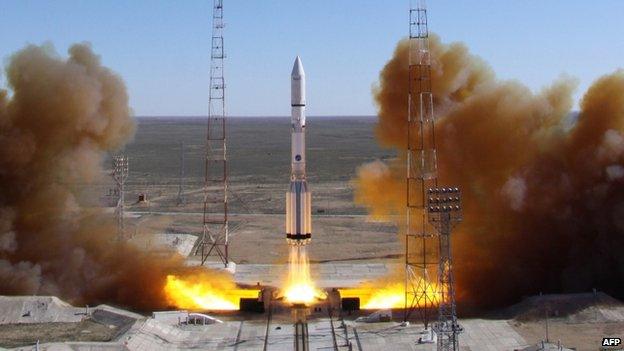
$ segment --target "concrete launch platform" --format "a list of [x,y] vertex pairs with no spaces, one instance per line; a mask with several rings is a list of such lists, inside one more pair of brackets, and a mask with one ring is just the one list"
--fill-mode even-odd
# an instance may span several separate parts
[[[265,343],[266,321],[238,321],[206,326],[188,326],[183,330],[173,326],[162,326],[149,319],[127,336],[127,340],[123,342],[131,350],[168,350],[173,348],[211,350],[262,350]],[[334,343],[331,330],[333,322],[339,350],[348,350],[347,342],[351,343],[352,350],[382,351],[395,350],[435,350],[436,344],[418,344],[414,341],[419,338],[422,328],[418,325],[402,326],[398,323],[380,323],[362,324],[349,321],[343,325],[334,319],[324,318],[308,322],[310,350],[334,350]],[[469,320],[464,323],[468,328],[467,333],[479,333],[480,337],[462,339],[463,350],[512,350],[528,346],[525,340],[504,321]],[[293,324],[287,321],[270,323],[266,345],[268,350],[284,351],[293,349]]]
[[[149,351],[170,350],[224,350],[229,351],[262,350],[293,350],[294,328],[290,309],[272,309],[273,313],[256,314],[242,313],[215,315],[221,321],[191,322],[184,322],[188,312],[178,311],[172,314],[184,317],[168,319],[142,315],[104,305],[89,308],[72,306],[54,297],[12,297],[0,296],[0,339],[1,345],[12,345],[10,350],[72,351],[125,350]],[[576,349],[592,349],[585,346],[597,343],[606,331],[617,333],[624,329],[624,304],[601,293],[589,294],[554,295],[529,298],[513,307],[519,313],[515,319],[459,319],[464,329],[460,336],[461,350],[471,351],[482,350],[539,350],[541,346],[543,320],[526,321],[527,316],[534,314],[534,307],[547,301],[557,308],[574,305],[574,312],[561,310],[562,315],[550,320],[551,346],[555,348],[559,339],[567,346],[586,345]],[[331,316],[326,305],[320,305],[307,320],[309,350],[354,350],[358,351],[421,350],[435,350],[436,344],[421,344],[416,341],[422,336],[422,325],[414,324],[405,326],[396,321],[372,323],[356,321],[356,315],[341,314],[335,310]],[[86,322],[103,326],[112,331],[106,341],[89,341],[84,335],[92,332]],[[29,326],[36,327],[31,334],[22,332],[22,339],[10,341],[3,339],[3,328],[10,327],[18,331]],[[77,325],[73,335],[54,336],[50,330],[59,325]],[[588,340],[583,341],[574,334],[584,334]],[[594,301],[590,305],[584,302],[593,296]],[[537,333],[530,334],[533,328]]]
[[[86,318],[92,318],[104,309],[108,314],[108,322],[111,328],[121,326],[116,321],[124,321],[128,325],[109,342],[43,342],[38,345],[32,344],[12,349],[25,351],[38,350],[46,351],[107,350],[134,350],[147,351],[170,350],[263,350],[266,344],[266,350],[292,350],[294,327],[289,314],[223,316],[224,322],[205,325],[179,324],[175,321],[160,320],[105,306],[92,307],[87,313],[86,308],[78,308],[51,297],[2,297],[0,305],[3,311],[20,311],[12,314],[13,320],[7,319],[3,322],[41,323],[62,321],[73,322]],[[349,343],[352,350],[435,350],[435,344],[416,344],[423,326],[415,324],[404,326],[396,322],[372,323],[359,323],[348,319],[327,316],[308,320],[309,350],[348,350]],[[461,343],[465,350],[511,350],[529,345],[506,321],[462,320],[466,331]],[[32,320],[21,320],[20,313],[30,312]],[[44,308],[29,309],[33,306],[48,306]]]
[[[322,263],[318,264],[311,264],[310,268],[313,280],[317,283],[319,288],[348,287],[355,287],[365,282],[381,279],[390,276],[392,272],[400,272],[403,266],[398,264],[388,263]],[[237,283],[254,285],[258,283],[265,286],[278,286],[287,276],[288,265],[284,264],[237,264],[234,277]]]

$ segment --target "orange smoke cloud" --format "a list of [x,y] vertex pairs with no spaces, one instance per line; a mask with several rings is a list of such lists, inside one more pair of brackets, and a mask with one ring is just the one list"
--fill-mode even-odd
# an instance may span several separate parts
[[[512,302],[524,295],[541,292],[586,291],[595,288],[623,297],[624,290],[617,282],[624,278],[622,252],[624,245],[624,72],[620,70],[597,80],[584,95],[578,115],[571,112],[575,82],[569,78],[563,78],[536,94],[518,82],[497,80],[491,69],[480,59],[470,54],[463,44],[442,44],[437,36],[430,38],[432,58],[432,77],[435,109],[437,118],[436,131],[440,184],[461,186],[464,196],[464,221],[454,233],[453,243],[459,300],[466,306],[492,307]],[[376,131],[380,144],[399,149],[399,158],[389,163],[378,161],[361,166],[355,180],[356,202],[368,208],[372,215],[402,223],[405,203],[405,149],[407,120],[408,42],[401,40],[392,58],[382,70],[374,95],[380,113]]]
[[6,69],[10,93],[0,89],[0,213],[0,294],[51,294],[78,303],[113,303],[144,309],[164,307],[168,303],[163,289],[168,274],[195,274],[206,270],[185,267],[183,258],[172,253],[154,256],[143,252],[128,244],[115,242],[115,228],[112,217],[94,209],[88,210],[79,205],[77,184],[89,184],[102,175],[102,160],[106,153],[122,147],[134,135],[135,123],[131,117],[126,88],[121,78],[105,67],[87,45],[73,45],[69,51],[69,58],[64,59],[56,55],[50,47],[29,46],[12,56]]

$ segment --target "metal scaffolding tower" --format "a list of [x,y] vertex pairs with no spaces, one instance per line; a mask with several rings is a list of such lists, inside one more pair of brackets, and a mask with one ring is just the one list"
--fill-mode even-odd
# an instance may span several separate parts
[[435,273],[438,263],[438,249],[436,232],[429,222],[426,207],[426,190],[437,186],[437,164],[434,125],[433,100],[431,85],[431,67],[428,37],[427,11],[423,0],[419,0],[416,7],[410,6],[409,19],[409,77],[407,131],[406,227],[405,242],[405,309],[404,320],[407,321],[414,310],[419,311],[420,319],[427,330],[431,312],[438,303],[435,280],[437,278]]
[[461,194],[459,188],[428,188],[427,209],[430,223],[438,230],[439,236],[438,288],[439,294],[438,319],[433,328],[437,336],[437,351],[454,351],[459,350],[458,339],[458,334],[463,330],[458,322],[456,312],[452,254],[450,235],[453,227],[462,220],[461,205]]
[[113,158],[113,171],[112,175],[117,187],[116,191],[118,195],[118,199],[115,212],[117,221],[117,240],[121,241],[127,239],[125,238],[124,219],[124,203],[125,199],[124,188],[125,182],[128,176],[128,159],[123,155],[115,155]]
[[228,229],[228,179],[226,139],[225,83],[224,74],[224,47],[223,30],[224,26],[223,17],[223,0],[213,0],[213,21],[211,45],[211,59],[209,101],[209,110],[207,126],[203,212],[203,230],[195,253],[201,255],[201,265],[205,263],[209,256],[217,255],[227,269],[229,261],[228,252],[229,234]]

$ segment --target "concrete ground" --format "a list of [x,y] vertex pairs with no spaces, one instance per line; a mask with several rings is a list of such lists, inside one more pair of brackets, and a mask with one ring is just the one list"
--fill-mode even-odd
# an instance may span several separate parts
[[[191,326],[179,327],[162,324],[152,319],[137,322],[133,329],[118,340],[108,343],[96,342],[40,344],[41,351],[63,350],[139,350],[143,351],[172,350],[225,350],[229,351],[262,350],[265,343],[266,321],[235,321],[205,326]],[[350,344],[352,350],[380,351],[399,350],[436,350],[436,344],[419,344],[415,341],[421,336],[422,326],[412,325],[405,327],[393,322],[365,324],[347,322],[343,327],[340,322],[333,321],[339,350],[348,350]],[[463,350],[513,350],[528,346],[525,340],[504,322],[478,321],[467,320],[462,323],[472,330],[465,333],[474,333],[478,329],[482,336],[475,338],[462,336],[460,342]],[[310,350],[334,350],[331,323],[327,317],[308,322]],[[293,323],[271,323],[267,343],[267,350],[284,351],[293,350]],[[15,348],[15,350],[33,350],[32,346]]]
[[64,322],[69,323],[81,321],[86,312],[86,308],[76,308],[61,300],[56,297],[50,296],[0,296],[0,325],[11,324],[44,323],[57,323]]
[[[0,347],[11,347],[15,350],[35,350],[37,340],[41,351],[90,350],[226,350],[236,351],[265,349],[270,350],[292,350],[294,329],[290,309],[281,305],[271,308],[272,313],[256,314],[233,314],[215,315],[223,322],[205,325],[184,324],[185,319],[155,319],[104,305],[91,308],[75,307],[51,297],[4,297],[0,298],[0,314],[3,318],[0,328]],[[430,350],[435,350],[435,345],[416,342],[423,336],[423,326],[415,323],[405,326],[397,321],[370,323],[355,321],[359,314],[336,316],[329,316],[326,303],[308,317],[308,330],[310,350]],[[556,344],[559,339],[564,346],[582,350],[598,350],[602,336],[621,336],[624,331],[624,304],[584,307],[572,315],[562,316],[549,320],[550,341]],[[461,319],[460,323],[464,330],[460,335],[461,350],[519,350],[538,345],[544,339],[545,325],[543,320],[525,320],[513,319]],[[180,311],[175,315],[185,315],[189,312]],[[564,294],[560,297],[569,301]]]
[[[178,319],[156,319],[104,305],[89,308],[72,306],[55,297],[14,297],[0,296],[0,347],[12,347],[16,350],[35,350],[36,341],[40,341],[39,350],[233,350],[262,350],[266,346],[266,350],[292,350],[294,327],[289,309],[274,309],[272,314],[248,315],[244,314],[216,316],[224,322],[207,325],[178,325]],[[549,295],[532,297],[503,311],[507,316],[494,319],[461,319],[460,323],[464,329],[460,337],[461,350],[519,350],[539,344],[545,337],[545,323],[542,317],[545,302],[550,306],[549,339],[580,350],[597,350],[603,337],[624,335],[624,304],[601,293],[591,294]],[[310,350],[374,350],[435,350],[435,344],[420,344],[416,342],[422,335],[423,325],[413,324],[404,326],[397,322],[370,323],[356,322],[356,317],[365,313],[329,318],[325,305],[322,310],[314,313],[308,320]],[[386,277],[400,269],[400,263],[347,261],[311,264],[312,276],[321,288],[338,287],[355,287],[365,282]],[[234,277],[238,283],[279,286],[286,273],[284,264],[237,264]],[[164,234],[155,238],[154,242],[173,243],[178,234]],[[174,243],[184,243],[183,238]]]
[[[313,280],[318,283],[318,288],[347,287],[355,287],[365,282],[386,277],[391,273],[396,271],[400,268],[398,263],[360,263],[349,262],[345,263],[333,263],[311,264],[310,268]],[[235,278],[236,282],[244,284],[255,284],[259,281],[261,285],[276,286],[280,286],[280,283],[286,279],[287,275],[287,266],[275,264],[237,264],[236,269]]]

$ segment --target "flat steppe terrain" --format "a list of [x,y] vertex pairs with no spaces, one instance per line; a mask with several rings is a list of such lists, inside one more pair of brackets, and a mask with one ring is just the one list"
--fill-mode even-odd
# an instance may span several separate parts
[[[368,221],[365,209],[354,204],[352,182],[360,165],[378,159],[394,158],[394,150],[379,148],[374,136],[375,117],[309,117],[307,123],[307,165],[309,185],[312,191],[313,231],[313,243],[309,246],[312,261],[375,260],[395,260],[401,253],[394,226],[387,223],[379,223]],[[123,152],[129,157],[130,171],[126,188],[127,211],[141,212],[141,219],[129,219],[130,230],[138,235],[157,232],[190,233],[197,234],[201,232],[204,170],[204,155],[207,122],[205,118],[165,117],[149,118],[139,118],[136,136]],[[267,263],[284,262],[287,257],[284,228],[285,193],[288,188],[290,172],[290,117],[256,117],[252,118],[230,118],[228,122],[229,211],[232,231],[231,256],[236,263]],[[113,184],[103,184],[97,190],[106,196]],[[140,194],[146,194],[148,203],[136,203]],[[181,184],[184,203],[180,204],[177,198]]]

